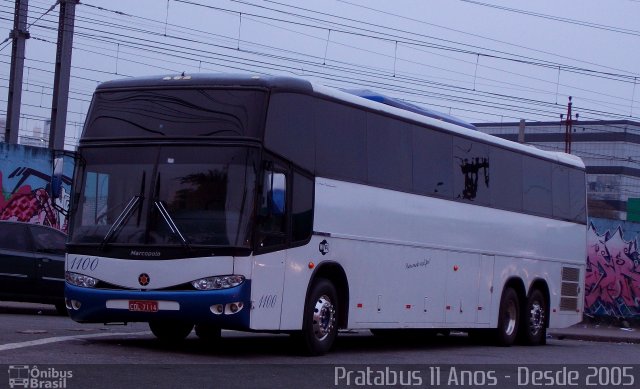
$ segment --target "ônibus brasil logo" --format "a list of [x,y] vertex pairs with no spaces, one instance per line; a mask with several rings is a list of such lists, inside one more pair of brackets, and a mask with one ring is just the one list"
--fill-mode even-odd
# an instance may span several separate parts
[[71,370],[62,370],[51,367],[45,368],[38,368],[37,366],[21,365],[10,365],[8,369],[9,379],[9,388],[56,388],[60,389],[67,388],[68,380],[72,378],[73,374]]

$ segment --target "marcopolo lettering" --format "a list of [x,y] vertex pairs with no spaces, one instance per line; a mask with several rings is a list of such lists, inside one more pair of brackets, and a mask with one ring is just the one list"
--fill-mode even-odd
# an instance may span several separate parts
[[132,250],[129,255],[134,256],[153,257],[157,257],[161,256],[161,252],[157,251],[140,251]]

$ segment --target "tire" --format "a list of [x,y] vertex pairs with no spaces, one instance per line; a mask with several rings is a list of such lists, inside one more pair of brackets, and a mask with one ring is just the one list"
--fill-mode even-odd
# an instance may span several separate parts
[[213,326],[213,325],[200,324],[195,326],[195,333],[202,341],[214,343],[221,339],[221,331],[220,327]]
[[68,312],[66,306],[64,302],[60,302],[62,303],[56,303],[55,306],[57,314],[63,316],[68,316]]
[[150,331],[160,340],[166,342],[178,342],[184,340],[191,332],[193,328],[193,324],[181,322],[169,321],[154,321],[149,323]]
[[517,293],[511,288],[507,287],[503,291],[500,303],[498,320],[498,324],[495,335],[496,344],[504,347],[513,345],[518,335],[518,331],[520,324],[520,306]]
[[325,278],[319,278],[313,283],[305,304],[303,315],[303,323],[302,332],[300,335],[305,354],[312,356],[322,355],[328,352],[333,345],[337,335],[339,304],[336,290],[333,284]]
[[538,289],[534,289],[528,298],[526,308],[523,312],[522,319],[521,337],[524,344],[534,346],[546,344],[546,316],[548,313],[548,306],[545,298],[542,292]]

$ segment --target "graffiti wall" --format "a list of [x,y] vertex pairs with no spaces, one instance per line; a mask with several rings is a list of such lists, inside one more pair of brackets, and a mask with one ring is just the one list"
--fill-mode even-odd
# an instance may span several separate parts
[[2,193],[0,197],[0,220],[11,220],[41,224],[51,226],[64,232],[67,232],[67,218],[69,206],[69,200],[74,164],[72,156],[63,155],[49,149],[0,143],[0,186]]
[[640,239],[640,224],[614,220],[591,218],[589,227],[587,243],[588,247],[585,283],[585,314],[593,316],[606,316],[621,319],[640,319],[640,249],[637,244]]

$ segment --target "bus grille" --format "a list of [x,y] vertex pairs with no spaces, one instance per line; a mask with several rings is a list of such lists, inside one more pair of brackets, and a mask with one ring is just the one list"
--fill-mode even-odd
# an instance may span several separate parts
[[562,274],[561,291],[560,302],[560,311],[578,311],[578,299],[580,291],[580,287],[579,283],[580,279],[580,269],[571,267],[562,267]]

